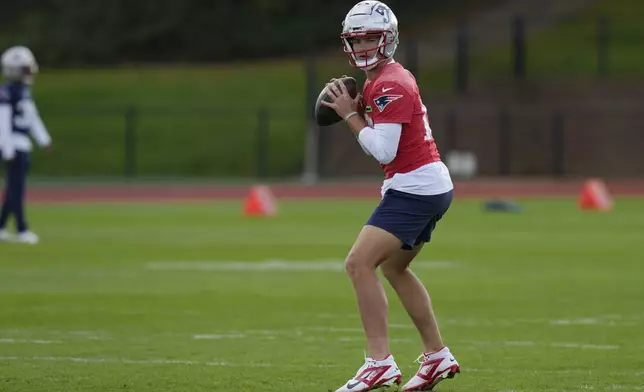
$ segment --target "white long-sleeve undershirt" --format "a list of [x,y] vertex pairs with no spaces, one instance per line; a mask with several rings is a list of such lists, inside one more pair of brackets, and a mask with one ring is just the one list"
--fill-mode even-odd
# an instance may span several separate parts
[[358,137],[358,141],[363,150],[368,154],[372,156],[382,164],[387,164],[393,161],[396,156],[401,135],[402,128],[402,124],[398,123],[379,123],[371,127],[367,126],[360,131]]

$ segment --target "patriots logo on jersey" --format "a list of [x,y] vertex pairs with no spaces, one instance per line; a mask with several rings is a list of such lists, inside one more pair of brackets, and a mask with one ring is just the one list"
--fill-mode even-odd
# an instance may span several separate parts
[[378,108],[380,112],[383,112],[386,106],[390,103],[394,101],[403,97],[402,95],[383,95],[374,99],[374,103]]

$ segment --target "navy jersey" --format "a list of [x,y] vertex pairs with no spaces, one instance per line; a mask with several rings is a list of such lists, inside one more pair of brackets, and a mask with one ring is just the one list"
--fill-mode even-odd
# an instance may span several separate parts
[[9,105],[11,109],[11,117],[12,127],[11,131],[14,133],[20,133],[25,135],[29,135],[30,124],[25,118],[25,107],[27,102],[32,102],[31,93],[27,85],[21,83],[9,82],[0,85],[0,105]]
[[33,137],[40,146],[48,146],[51,142],[50,137],[39,115],[34,102],[28,85],[16,82],[8,82],[0,85],[0,147],[6,156],[11,157],[17,151],[22,151],[27,152],[32,150],[32,143],[29,137]]

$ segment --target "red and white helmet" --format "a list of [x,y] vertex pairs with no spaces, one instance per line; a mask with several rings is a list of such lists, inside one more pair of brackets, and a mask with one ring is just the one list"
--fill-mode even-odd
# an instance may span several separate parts
[[[379,1],[361,1],[350,10],[343,21],[343,29],[341,37],[344,45],[344,50],[349,56],[350,64],[354,67],[366,70],[372,69],[382,62],[390,59],[393,55],[399,43],[398,34],[398,22],[396,17],[390,8],[385,4]],[[380,36],[380,40],[377,49],[378,49],[373,57],[361,59],[356,56],[369,51],[354,51],[352,44],[351,39],[357,37],[363,37],[366,36]]]

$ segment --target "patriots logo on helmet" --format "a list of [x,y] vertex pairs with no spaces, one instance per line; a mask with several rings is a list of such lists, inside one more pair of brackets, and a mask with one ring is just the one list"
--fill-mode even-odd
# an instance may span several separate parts
[[378,5],[374,12],[376,12],[382,16],[384,17],[384,22],[387,23],[389,22],[388,13],[386,8],[382,5]]
[[383,95],[374,99],[374,103],[378,108],[380,112],[383,112],[386,106],[390,103],[394,101],[403,97],[402,95]]

